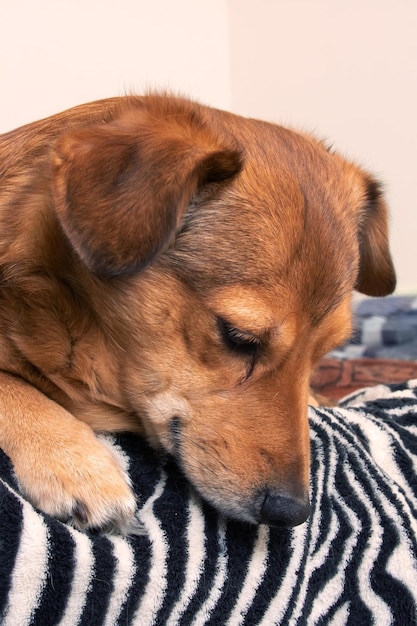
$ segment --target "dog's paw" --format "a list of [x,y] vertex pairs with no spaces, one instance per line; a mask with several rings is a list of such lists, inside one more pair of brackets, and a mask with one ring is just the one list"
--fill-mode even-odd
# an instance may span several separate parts
[[43,511],[82,530],[93,529],[124,534],[131,532],[138,533],[137,523],[135,519],[136,501],[130,485],[129,477],[119,463],[110,448],[98,439],[87,425],[77,421],[75,431],[67,432],[55,442],[40,442],[25,457],[15,461],[15,469],[22,491],[34,505]]

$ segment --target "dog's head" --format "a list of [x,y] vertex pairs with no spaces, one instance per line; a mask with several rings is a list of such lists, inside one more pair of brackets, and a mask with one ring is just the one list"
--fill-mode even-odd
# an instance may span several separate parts
[[92,125],[63,136],[56,148],[56,203],[59,221],[75,251],[87,267],[106,282],[115,304],[112,312],[101,312],[108,328],[117,328],[116,357],[119,361],[120,385],[131,409],[139,415],[150,440],[174,455],[198,491],[221,510],[240,519],[285,526],[300,523],[309,515],[309,432],[307,416],[310,374],[321,357],[348,337],[351,331],[350,301],[353,288],[370,295],[385,295],[394,289],[395,277],[388,246],[386,208],[377,183],[368,174],[329,150],[318,141],[274,125],[238,117],[173,98],[151,96],[142,100],[128,99],[124,111],[108,124]]

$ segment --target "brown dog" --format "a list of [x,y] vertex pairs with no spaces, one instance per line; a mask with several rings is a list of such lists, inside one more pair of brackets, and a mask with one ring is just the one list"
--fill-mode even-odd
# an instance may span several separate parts
[[122,468],[94,432],[135,430],[155,445],[173,454],[192,483],[206,499],[228,515],[251,522],[287,526],[304,522],[309,512],[309,432],[307,414],[310,375],[318,360],[351,333],[350,301],[353,288],[372,296],[393,292],[395,276],[388,248],[386,207],[375,179],[314,139],[272,124],[239,117],[164,94],[114,99],[88,104],[0,136],[0,445],[11,458],[24,493],[40,508],[61,518],[72,518],[79,527],[128,527],[135,511],[135,499]]

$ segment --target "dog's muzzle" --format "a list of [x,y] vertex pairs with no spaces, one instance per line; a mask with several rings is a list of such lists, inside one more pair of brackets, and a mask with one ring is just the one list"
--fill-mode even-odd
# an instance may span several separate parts
[[[308,497],[297,497],[277,491],[268,486],[255,492],[252,498],[245,498],[236,506],[236,501],[227,503],[227,498],[210,498],[206,491],[205,497],[214,503],[215,507],[234,518],[249,521],[253,523],[264,524],[278,528],[290,528],[303,523],[308,519],[310,512],[310,503]],[[182,431],[180,418],[175,416],[170,421],[171,447],[171,454],[182,467],[183,464],[181,449]]]

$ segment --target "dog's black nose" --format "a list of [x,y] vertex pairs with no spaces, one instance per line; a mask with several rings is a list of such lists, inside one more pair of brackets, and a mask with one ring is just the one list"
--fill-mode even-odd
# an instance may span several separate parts
[[296,526],[306,521],[310,513],[310,504],[308,498],[302,499],[296,499],[287,495],[267,492],[261,508],[261,522],[275,527],[286,528]]

